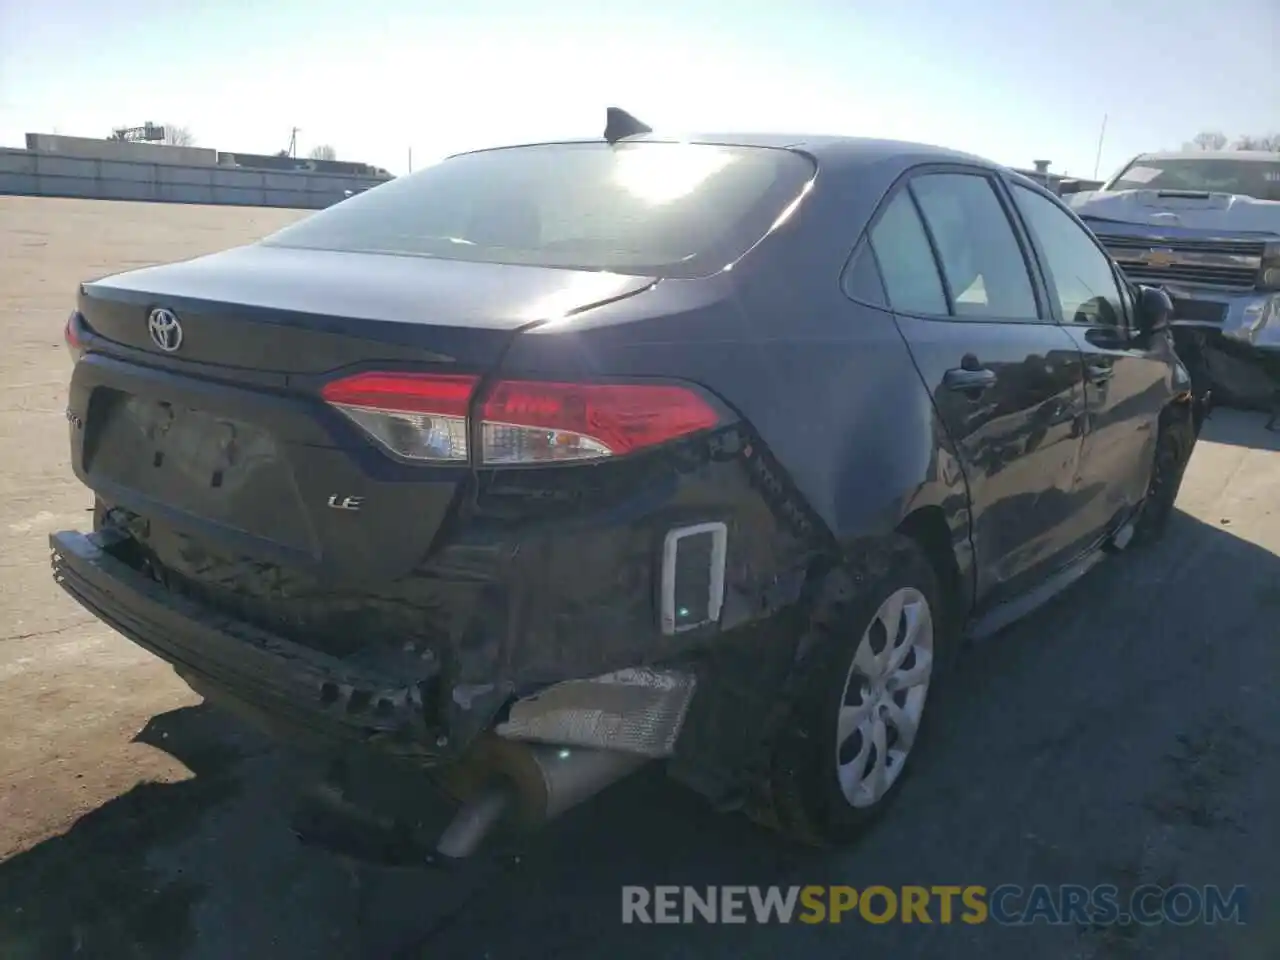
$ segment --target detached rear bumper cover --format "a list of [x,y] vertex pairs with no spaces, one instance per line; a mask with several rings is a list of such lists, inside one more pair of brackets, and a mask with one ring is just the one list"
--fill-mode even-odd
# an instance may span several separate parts
[[421,689],[352,666],[179,597],[106,552],[109,535],[65,531],[50,535],[54,578],[60,586],[90,612],[128,638],[168,662],[202,691],[217,690],[268,718],[295,726],[309,735],[340,743],[366,743],[400,755],[428,759],[440,756],[434,745],[442,731],[427,723]]

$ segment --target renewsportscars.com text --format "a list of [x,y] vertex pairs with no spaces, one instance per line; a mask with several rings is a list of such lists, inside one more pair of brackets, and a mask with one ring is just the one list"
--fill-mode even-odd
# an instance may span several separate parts
[[676,886],[623,886],[622,891],[622,923],[629,924],[757,923],[762,924],[865,922],[875,924],[895,923],[1032,925],[1037,924],[1124,925],[1246,923],[1247,890],[1239,885],[1230,889],[1182,884],[1168,887],[1142,885],[1123,895],[1117,886],[1048,885],[987,887],[979,885],[871,886],[860,889],[841,885],[684,887]]

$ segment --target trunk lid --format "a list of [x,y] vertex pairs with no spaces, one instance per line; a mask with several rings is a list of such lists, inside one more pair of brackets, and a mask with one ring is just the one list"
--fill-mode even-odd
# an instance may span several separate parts
[[[130,524],[130,532],[183,587],[232,612],[305,643],[329,636],[323,646],[334,651],[362,637],[409,636],[426,628],[430,593],[417,573],[471,474],[467,465],[430,466],[396,461],[320,398],[319,388],[340,370],[373,367],[482,374],[496,366],[512,337],[530,324],[640,292],[654,284],[651,278],[544,268],[252,246],[183,263],[140,270],[83,285],[78,306],[88,328],[87,353],[74,367],[68,408],[75,473]],[[156,307],[171,311],[184,329],[179,349],[166,352],[149,335],[148,316]]]
[[[497,360],[513,332],[531,323],[636,293],[653,284],[652,278],[560,269],[251,245],[188,261],[137,270],[82,285],[78,308],[94,333],[116,344],[190,364],[208,364],[258,373],[320,373],[358,362],[390,358],[449,363],[484,369]],[[161,349],[149,335],[148,314],[157,307],[172,311],[182,326],[182,344],[170,354]]]

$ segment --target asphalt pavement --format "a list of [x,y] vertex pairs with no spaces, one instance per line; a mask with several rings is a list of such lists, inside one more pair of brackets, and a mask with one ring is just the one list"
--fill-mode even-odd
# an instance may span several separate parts
[[[517,858],[472,861],[448,872],[364,866],[297,843],[287,823],[298,770],[291,758],[186,690],[163,665],[87,617],[48,582],[45,538],[51,528],[88,524],[87,499],[66,473],[60,399],[66,363],[58,340],[68,289],[90,263],[113,267],[149,231],[162,237],[124,259],[165,259],[177,241],[215,249],[269,228],[265,221],[231,224],[228,212],[109,204],[63,208],[76,222],[35,217],[28,228],[4,233],[0,282],[11,297],[0,313],[11,349],[3,361],[0,491],[0,731],[0,957],[8,958],[272,958],[722,958],[1070,960],[1276,960],[1280,955],[1280,511],[1280,434],[1265,432],[1262,414],[1218,410],[1194,455],[1168,538],[1156,548],[1114,557],[1024,622],[974,648],[930,709],[938,711],[933,737],[912,760],[914,775],[891,812],[857,845],[835,852],[798,851],[734,816],[719,816],[654,769],[618,785],[531,839]],[[1247,886],[1248,924],[1126,926],[870,923],[851,916],[838,925],[623,925],[623,885],[1106,885]],[[79,260],[67,253],[89,223],[101,232]]]

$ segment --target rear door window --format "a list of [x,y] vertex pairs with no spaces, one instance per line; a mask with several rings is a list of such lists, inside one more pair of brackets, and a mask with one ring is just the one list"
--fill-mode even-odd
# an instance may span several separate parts
[[916,197],[937,250],[957,318],[1019,320],[1039,320],[1039,310],[1021,246],[990,179],[980,174],[941,173],[920,175],[911,181],[911,189]]

